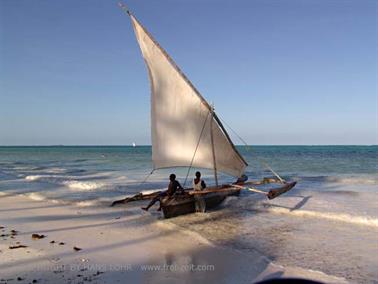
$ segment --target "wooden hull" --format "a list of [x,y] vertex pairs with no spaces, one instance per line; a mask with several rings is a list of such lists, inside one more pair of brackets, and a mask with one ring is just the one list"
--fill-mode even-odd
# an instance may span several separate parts
[[[162,203],[162,208],[165,218],[170,218],[182,215],[193,213],[195,212],[195,199],[193,195],[186,194],[181,196],[176,196],[173,198],[164,200]],[[211,192],[200,195],[204,200],[206,205],[206,209],[211,209],[216,207],[224,201],[227,196],[236,196],[240,194],[240,189],[231,188],[227,189],[227,187],[223,187],[220,192]]]
[[[181,215],[193,213],[196,211],[196,200],[195,196],[202,197],[205,204],[205,209],[210,209],[214,208],[224,201],[227,196],[237,196],[240,194],[240,190],[249,190],[264,195],[269,199],[275,198],[291,190],[296,184],[296,182],[285,182],[280,187],[269,190],[269,192],[264,191],[254,188],[249,188],[248,185],[261,185],[267,183],[279,183],[274,179],[264,179],[263,181],[257,182],[252,182],[233,184],[229,184],[218,187],[209,187],[202,191],[195,191],[192,189],[188,189],[181,195],[176,195],[172,198],[167,197],[161,200],[161,205],[165,218],[175,217]],[[110,205],[113,206],[139,200],[149,200],[158,196],[162,192],[160,191],[147,194],[140,193],[127,198],[115,201]],[[202,202],[199,203],[199,209],[203,208]]]

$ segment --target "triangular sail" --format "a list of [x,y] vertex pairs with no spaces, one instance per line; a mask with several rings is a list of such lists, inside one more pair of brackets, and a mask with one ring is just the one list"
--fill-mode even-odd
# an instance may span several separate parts
[[[216,115],[212,111],[209,105],[168,55],[138,21],[130,14],[135,33],[148,70],[151,87],[151,122],[152,156],[154,169],[186,166],[214,169],[213,158],[215,154],[215,162],[217,170],[235,176],[242,175],[247,164],[236,149]],[[211,141],[211,130],[213,135],[214,154]]]

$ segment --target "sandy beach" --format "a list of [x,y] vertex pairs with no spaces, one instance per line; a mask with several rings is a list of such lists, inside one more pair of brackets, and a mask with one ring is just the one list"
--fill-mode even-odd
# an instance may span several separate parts
[[[121,283],[126,280],[132,283],[239,283],[250,283],[274,277],[304,277],[331,283],[344,283],[343,279],[325,275],[319,272],[292,267],[283,267],[270,262],[266,257],[256,254],[255,256],[247,255],[237,251],[217,246],[195,233],[179,229],[176,225],[162,222],[153,214],[143,213],[137,207],[127,211],[122,208],[95,208],[56,204],[46,201],[37,201],[21,196],[3,195],[0,199],[0,222],[2,238],[0,240],[0,283]],[[45,235],[40,239],[32,239],[33,234]],[[27,247],[11,249],[9,247],[20,245]]]
[[103,1],[3,0],[0,4],[0,284],[69,283],[173,283],[266,284],[266,280],[299,278],[324,283],[378,284],[378,216],[377,39],[378,1],[302,1],[298,0],[232,1]]

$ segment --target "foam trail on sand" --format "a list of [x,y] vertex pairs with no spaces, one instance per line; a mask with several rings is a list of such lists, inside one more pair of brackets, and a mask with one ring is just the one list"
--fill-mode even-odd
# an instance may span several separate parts
[[260,210],[258,211],[267,211],[270,213],[279,214],[283,214],[298,217],[302,217],[319,218],[328,220],[341,222],[372,227],[378,228],[378,219],[361,216],[353,216],[349,214],[345,214],[328,212],[321,212],[306,210],[292,210],[284,208],[270,207],[268,209]]

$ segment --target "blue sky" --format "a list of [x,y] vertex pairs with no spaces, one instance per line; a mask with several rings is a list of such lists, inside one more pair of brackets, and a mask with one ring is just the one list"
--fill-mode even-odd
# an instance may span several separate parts
[[[338,1],[266,0],[254,1],[174,0],[146,1],[128,0],[127,5],[169,53],[207,100],[214,103],[217,113],[250,144],[377,144],[377,2],[373,0]],[[117,1],[92,0],[40,1],[0,0],[0,145],[49,145],[53,144],[78,145],[109,144],[128,145],[134,141],[138,144],[150,144],[149,100],[150,92],[146,69],[128,17],[117,7]]]

